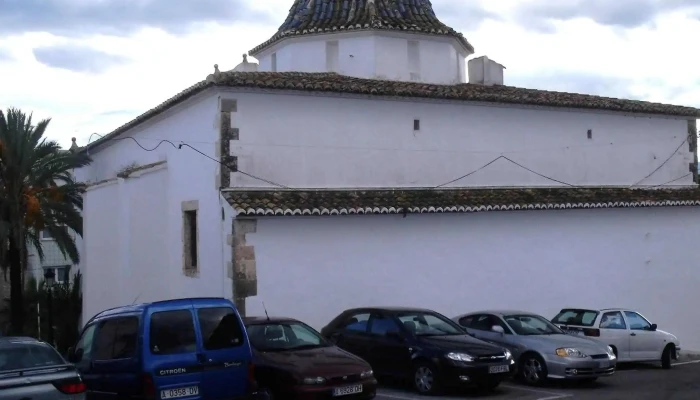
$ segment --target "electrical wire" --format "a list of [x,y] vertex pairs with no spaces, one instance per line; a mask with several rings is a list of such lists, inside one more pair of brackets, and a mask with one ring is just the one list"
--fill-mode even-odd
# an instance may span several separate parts
[[[228,165],[184,142],[181,142],[177,145],[170,140],[162,139],[154,148],[147,148],[140,144],[138,140],[130,136],[124,136],[124,137],[109,139],[112,140],[123,140],[130,139],[139,147],[145,151],[150,152],[155,151],[161,144],[165,143],[169,144],[174,148],[178,150],[182,149],[183,146],[189,148],[203,156],[227,168],[232,172],[237,172],[254,179],[276,186],[287,189],[291,189],[284,185],[262,178],[256,176],[236,168],[234,168]],[[93,132],[93,134],[102,137],[104,136]],[[89,142],[85,149],[89,149]]]
[[631,187],[636,186],[643,181],[650,177],[654,174],[659,170],[675,156],[678,151],[688,140],[687,136],[681,143],[666,160],[662,162],[659,166],[646,176],[630,186]]
[[668,184],[672,183],[685,178],[694,174],[692,172],[685,175],[675,179],[665,182],[661,184],[650,186],[646,186],[650,188],[655,188],[667,185]]

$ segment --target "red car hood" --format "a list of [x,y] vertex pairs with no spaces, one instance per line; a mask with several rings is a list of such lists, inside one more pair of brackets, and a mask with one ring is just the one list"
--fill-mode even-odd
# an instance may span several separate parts
[[285,351],[259,352],[255,352],[263,363],[287,370],[296,375],[304,376],[308,377],[313,376],[318,376],[326,378],[344,375],[358,374],[371,369],[370,365],[360,358],[335,346],[317,348]]

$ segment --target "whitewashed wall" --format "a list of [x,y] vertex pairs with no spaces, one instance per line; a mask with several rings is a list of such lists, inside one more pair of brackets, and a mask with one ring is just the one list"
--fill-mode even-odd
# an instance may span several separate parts
[[[86,193],[84,215],[85,237],[82,268],[85,284],[84,321],[106,308],[138,302],[193,296],[232,296],[232,280],[227,276],[226,265],[231,258],[230,247],[224,242],[231,229],[230,223],[225,224],[221,217],[223,207],[229,222],[233,211],[219,196],[217,178],[218,164],[187,148],[179,150],[166,143],[153,151],[143,150],[130,139],[111,141],[109,147],[91,152],[94,161],[90,166],[76,173],[79,179],[95,182],[115,177],[120,169],[134,162],[141,165],[167,160],[166,168],[150,171],[93,188]],[[218,135],[218,99],[215,93],[207,93],[121,136],[133,136],[144,147],[153,148],[164,138],[178,145],[182,141],[215,158]],[[198,200],[199,257],[200,273],[196,278],[184,276],[182,268],[182,201]]]
[[246,236],[247,243],[255,247],[259,296],[247,298],[248,315],[263,315],[262,300],[270,314],[296,317],[319,329],[345,308],[375,305],[424,307],[434,309],[451,317],[465,312],[497,308],[516,309],[537,312],[551,319],[562,307],[629,307],[639,311],[662,329],[678,335],[684,350],[700,351],[699,324],[695,318],[700,280],[697,254],[693,251],[700,236],[700,208],[679,208],[578,210],[493,212],[471,214],[388,216],[296,217],[258,218],[257,232]]
[[[670,161],[639,185],[659,185],[688,174],[693,155],[688,144],[681,145],[687,135],[687,120],[624,115],[600,112],[541,109],[418,101],[379,100],[360,98],[242,93],[229,93],[239,101],[235,124],[240,130],[240,140],[232,141],[231,154],[239,157],[239,168],[248,173],[294,188],[401,187],[434,187],[473,171],[502,155],[541,174],[573,185],[588,186],[612,185],[627,186],[635,184],[672,156]],[[556,186],[560,185],[501,159],[488,167],[448,186]],[[271,185],[240,174],[234,174],[231,186],[264,187]],[[672,183],[681,186],[693,183],[690,176]],[[414,131],[414,119],[420,120],[420,130]]]
[[[352,32],[327,35],[302,36],[283,40],[256,55],[260,63],[259,71],[292,72],[334,72],[353,77],[425,82],[447,84],[466,82],[465,58],[470,54],[458,44],[454,38],[390,32],[375,33],[371,32]],[[418,42],[417,58],[409,57],[409,41]],[[329,52],[327,44],[330,40],[337,42],[338,50]],[[328,62],[335,55],[335,62]],[[410,73],[418,73],[413,79]]]

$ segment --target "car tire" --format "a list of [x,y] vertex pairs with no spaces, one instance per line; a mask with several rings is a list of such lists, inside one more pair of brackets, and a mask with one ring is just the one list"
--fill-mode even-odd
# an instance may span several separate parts
[[662,353],[661,360],[661,365],[663,369],[670,369],[671,367],[672,355],[673,350],[671,345],[667,345],[664,349]]
[[528,354],[521,358],[521,361],[519,366],[520,374],[520,378],[527,384],[535,386],[540,385],[545,381],[547,374],[547,368],[545,362],[539,355],[533,354]]
[[263,388],[263,389],[258,390],[258,394],[257,399],[260,400],[273,400],[276,398],[271,390],[267,388]]
[[441,390],[440,379],[439,373],[434,365],[428,362],[419,362],[414,365],[413,372],[412,383],[415,390],[422,395],[435,395],[440,394]]

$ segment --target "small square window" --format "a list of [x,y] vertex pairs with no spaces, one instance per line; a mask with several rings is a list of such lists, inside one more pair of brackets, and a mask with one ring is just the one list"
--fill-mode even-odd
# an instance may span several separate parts
[[50,232],[46,229],[45,229],[40,232],[40,239],[43,240],[54,240],[54,239]]

